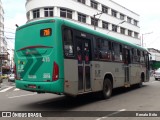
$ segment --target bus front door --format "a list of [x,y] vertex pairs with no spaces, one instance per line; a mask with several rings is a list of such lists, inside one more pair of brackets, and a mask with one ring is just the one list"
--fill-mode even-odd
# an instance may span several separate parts
[[79,93],[89,91],[91,90],[91,79],[90,70],[91,72],[90,68],[91,52],[91,45],[90,40],[81,38],[78,38],[77,43],[77,53],[78,69],[78,89]]
[[129,87],[130,85],[130,68],[129,67],[131,66],[129,66],[131,62],[130,54],[130,50],[125,48],[123,50],[124,66],[124,74],[125,82],[124,83],[125,87]]

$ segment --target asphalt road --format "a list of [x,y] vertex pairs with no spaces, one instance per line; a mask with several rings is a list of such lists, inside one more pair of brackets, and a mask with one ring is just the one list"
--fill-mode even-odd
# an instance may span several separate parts
[[[20,112],[24,111],[34,111],[42,113],[50,116],[54,116],[56,117],[30,118],[24,118],[22,119],[25,120],[31,119],[38,120],[58,119],[61,120],[98,120],[131,120],[160,120],[160,116],[160,112],[153,112],[156,111],[160,111],[160,81],[155,81],[152,77],[149,83],[144,83],[143,88],[138,88],[134,87],[127,89],[115,89],[111,98],[104,101],[95,94],[90,94],[82,96],[75,98],[69,98],[65,96],[61,95],[62,96],[51,94],[39,94],[21,90],[15,88],[15,84],[4,80],[1,86],[0,91],[0,111],[16,111]],[[11,118],[7,118],[7,119],[12,119],[18,120],[23,118]],[[148,115],[152,115],[152,117],[147,117]],[[74,111],[68,113],[66,111]],[[159,117],[153,117],[157,115],[159,115]],[[146,117],[137,117],[139,116],[146,116]],[[1,117],[0,119],[6,119]],[[42,112],[45,111],[45,113]]]

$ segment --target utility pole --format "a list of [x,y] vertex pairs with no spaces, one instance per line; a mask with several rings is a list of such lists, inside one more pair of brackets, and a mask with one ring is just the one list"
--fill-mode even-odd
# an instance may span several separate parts
[[[120,22],[115,26],[120,26],[118,25],[125,23],[123,22],[127,22],[124,20]],[[109,30],[107,34],[111,32]],[[111,28],[114,29],[116,28]]]
[[94,30],[96,30],[95,20],[96,18],[95,17],[98,15],[100,15],[104,13],[102,12],[98,13],[93,15],[94,17]]
[[151,34],[154,32],[148,32],[150,33],[146,33],[142,34],[142,48],[144,46],[143,39],[144,35]]

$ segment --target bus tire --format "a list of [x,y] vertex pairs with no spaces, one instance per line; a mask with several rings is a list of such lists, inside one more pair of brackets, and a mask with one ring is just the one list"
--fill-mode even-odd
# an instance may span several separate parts
[[143,82],[145,78],[144,79],[144,74],[142,74],[141,77],[140,84],[139,82],[138,86],[140,89],[143,85]]
[[110,98],[112,94],[112,84],[110,79],[106,78],[105,79],[103,83],[103,89],[102,94],[103,92],[103,98],[106,99]]

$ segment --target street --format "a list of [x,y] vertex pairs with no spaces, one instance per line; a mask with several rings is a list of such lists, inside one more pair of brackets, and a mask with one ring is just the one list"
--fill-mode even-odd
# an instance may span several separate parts
[[[144,84],[142,88],[138,88],[134,87],[126,89],[115,89],[111,98],[106,100],[103,100],[96,96],[96,94],[92,94],[76,97],[78,98],[71,98],[61,95],[61,96],[53,94],[39,94],[25,91],[15,88],[15,84],[7,81],[8,80],[3,80],[3,82],[0,89],[0,111],[35,111],[37,112],[42,111],[49,111],[53,113],[58,115],[53,119],[78,120],[76,119],[83,120],[81,119],[90,120],[122,120],[130,120],[137,119],[141,120],[160,119],[160,118],[156,117],[129,117],[129,115],[123,118],[114,117],[111,117],[122,112],[127,111],[138,111],[142,112],[140,111],[158,111],[160,110],[160,106],[159,102],[160,98],[160,81],[155,81],[154,78],[151,78],[150,82]],[[103,116],[99,116],[97,112],[95,111],[110,111],[110,112]],[[72,115],[67,116],[66,111],[77,111],[77,113],[72,112],[74,117],[70,116]],[[91,114],[86,117],[85,116],[86,114],[83,115],[83,111],[89,111],[88,114]],[[44,117],[41,119],[45,120],[52,119],[50,118],[45,117],[41,116]],[[80,115],[76,117],[75,113],[76,114],[78,114],[78,111]],[[52,112],[54,111],[60,111],[60,113],[56,112]],[[11,118],[9,119],[13,119],[17,120],[17,118]],[[22,119],[26,119],[28,118],[24,118]],[[37,120],[40,119],[38,117]],[[63,113],[64,110],[64,115]]]

